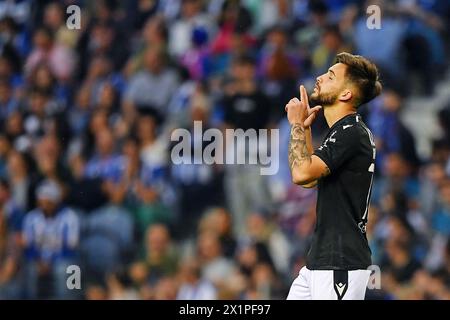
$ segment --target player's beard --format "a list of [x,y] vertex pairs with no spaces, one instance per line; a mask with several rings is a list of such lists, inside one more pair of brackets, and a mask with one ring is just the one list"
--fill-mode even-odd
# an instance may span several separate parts
[[311,107],[318,105],[324,107],[332,105],[336,102],[338,95],[338,93],[326,93],[326,94],[318,92],[313,92],[310,96],[309,100],[310,102]]

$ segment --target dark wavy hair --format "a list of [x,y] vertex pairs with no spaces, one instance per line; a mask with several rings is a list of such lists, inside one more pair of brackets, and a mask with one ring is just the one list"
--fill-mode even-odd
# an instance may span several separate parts
[[375,64],[367,59],[359,55],[353,55],[343,51],[336,56],[335,63],[344,63],[347,67],[345,77],[360,90],[355,97],[355,106],[357,107],[370,101],[380,94],[382,89],[382,85],[379,78],[379,71]]

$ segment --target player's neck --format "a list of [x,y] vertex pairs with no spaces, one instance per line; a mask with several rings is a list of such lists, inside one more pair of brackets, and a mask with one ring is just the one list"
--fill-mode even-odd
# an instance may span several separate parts
[[353,107],[348,105],[349,104],[335,104],[333,105],[324,107],[324,115],[327,123],[330,128],[338,121],[347,115],[355,113],[356,111]]

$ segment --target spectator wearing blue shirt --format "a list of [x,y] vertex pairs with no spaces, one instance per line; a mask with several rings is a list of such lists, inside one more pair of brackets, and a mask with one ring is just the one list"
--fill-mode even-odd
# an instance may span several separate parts
[[79,218],[74,211],[62,205],[62,191],[58,184],[50,180],[46,180],[37,187],[36,194],[38,206],[26,215],[23,225],[24,249],[25,249],[26,297],[31,299],[42,298],[50,298],[63,299],[72,298],[74,291],[68,289],[66,283],[67,277],[66,268],[70,265],[77,263],[77,252],[79,243],[80,223]]
[[114,148],[114,138],[112,133],[110,129],[105,129],[96,133],[95,141],[96,143],[96,151],[94,155],[87,163],[85,169],[85,177],[90,178],[98,178],[96,177],[104,178],[108,176],[113,172],[118,170],[125,165],[123,159],[116,154]]
[[13,97],[13,91],[10,83],[8,79],[4,78],[0,78],[0,121],[3,122],[15,111],[17,111],[19,107],[19,101]]
[[112,176],[105,179],[103,189],[107,196],[108,202],[98,209],[91,212],[85,222],[82,240],[82,259],[84,263],[84,269],[90,275],[88,281],[92,281],[92,279],[103,279],[108,272],[113,272],[118,268],[126,265],[133,252],[134,230],[133,220],[131,214],[124,205],[124,201],[127,190],[125,183]]
[[386,89],[380,98],[373,102],[369,109],[368,122],[374,136],[375,141],[377,145],[377,151],[376,164],[379,172],[385,174],[383,164],[388,154],[393,153],[399,153],[413,168],[419,165],[421,161],[417,153],[414,137],[409,129],[404,124],[400,117],[400,112],[403,106],[403,101],[399,93],[392,89]]

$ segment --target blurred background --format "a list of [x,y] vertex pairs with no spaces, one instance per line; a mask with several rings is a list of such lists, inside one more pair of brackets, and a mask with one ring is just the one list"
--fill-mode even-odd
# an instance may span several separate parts
[[[377,141],[376,174],[369,217],[368,234],[374,262],[381,270],[381,289],[367,291],[367,299],[450,299],[450,83],[449,60],[450,2],[446,0],[357,1],[353,0],[137,0],[60,1],[0,0],[0,299],[286,299],[290,285],[305,261],[315,221],[316,189],[304,189],[291,183],[287,157],[289,127],[283,110],[287,101],[297,94],[300,82],[311,88],[317,76],[329,68],[337,52],[346,51],[363,55],[375,61],[382,72],[383,94],[359,110]],[[261,176],[258,165],[173,165],[170,159],[172,129],[183,128],[192,131],[194,120],[202,121],[203,128],[280,129],[279,172],[274,176]],[[66,285],[68,265],[81,266],[81,290],[68,290]],[[81,7],[81,30],[68,29],[66,8],[73,3]],[[366,8],[373,3],[381,7],[381,29],[368,29]],[[321,114],[312,128],[317,146],[328,128]],[[191,146],[204,149],[205,142]]]

